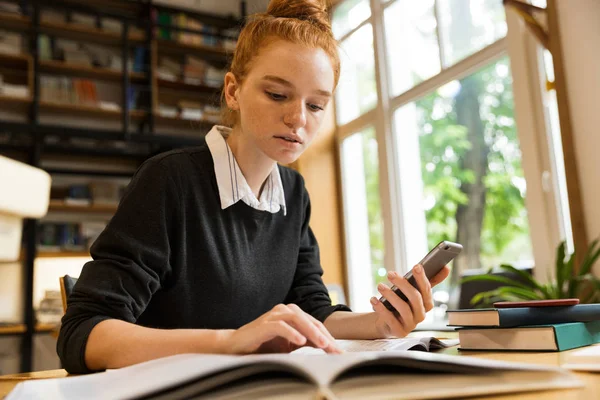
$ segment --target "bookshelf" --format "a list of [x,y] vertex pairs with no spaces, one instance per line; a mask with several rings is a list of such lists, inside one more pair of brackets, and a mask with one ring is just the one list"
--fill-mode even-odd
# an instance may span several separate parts
[[51,200],[49,204],[49,211],[67,212],[71,212],[100,213],[106,213],[113,214],[117,209],[117,205],[103,204],[80,205],[76,205],[70,204],[64,201],[58,200]]
[[188,83],[180,80],[174,81],[163,79],[158,78],[157,83],[159,87],[169,89],[181,91],[185,91],[191,93],[200,93],[217,95],[222,91],[222,87],[217,88],[212,86],[197,84]]
[[[245,1],[239,0],[239,16],[225,16],[157,3],[150,0],[2,0],[13,5],[19,11],[9,11],[0,7],[0,27],[22,36],[21,52],[16,54],[0,53],[0,75],[5,77],[3,84],[20,85],[25,89],[22,96],[0,93],[0,154],[16,157],[34,166],[46,169],[55,178],[67,175],[75,179],[121,179],[132,176],[131,168],[121,171],[102,167],[116,160],[125,164],[139,166],[145,159],[160,152],[203,143],[203,136],[214,123],[215,107],[219,106],[221,88],[216,86],[214,71],[225,69],[231,55],[231,41],[236,39],[246,7]],[[23,282],[23,324],[6,326],[0,320],[0,335],[19,335],[21,339],[21,371],[31,371],[33,353],[32,334],[52,332],[55,327],[37,323],[34,307],[34,264],[37,259],[56,260],[90,256],[89,251],[47,251],[48,247],[38,245],[41,224],[47,220],[27,220],[24,226],[21,258]],[[49,221],[67,216],[70,221],[88,219],[95,221],[111,217],[117,209],[117,205],[105,204],[75,205],[65,201],[52,199],[49,205]],[[75,57],[68,57],[63,47],[57,52],[58,42],[77,43],[77,49],[68,51],[83,52],[82,48],[106,48],[113,58],[120,58],[118,63],[81,62]],[[212,81],[206,83],[196,79],[185,79],[188,72],[184,67],[190,57],[203,62],[213,70]],[[189,99],[206,106],[210,113],[199,113],[203,118],[186,119],[178,99]],[[68,89],[77,95],[59,96],[60,92],[48,94],[48,79],[66,79],[73,84]],[[82,89],[75,86],[75,80],[95,82],[99,101],[81,101]],[[164,58],[182,66],[173,79],[162,79],[159,73]],[[164,116],[161,107],[181,107],[176,115]],[[108,93],[114,96],[108,100],[100,97]],[[19,116],[7,118],[6,113]]]
[[[96,67],[91,67],[82,65],[70,64],[62,61],[50,60],[43,60],[39,62],[40,68],[40,72],[67,75],[75,77],[85,77],[105,80],[118,81],[122,79],[123,72],[106,68]],[[135,83],[143,82],[148,78],[144,73],[134,72],[129,72],[129,78],[130,82]]]
[[[94,106],[75,104],[50,102],[46,101],[40,101],[39,103],[40,111],[45,111],[63,114],[71,115],[75,113],[80,116],[96,116],[106,118],[120,118],[122,113],[120,110],[105,109]],[[146,116],[146,112],[142,110],[131,110],[129,113],[130,118],[137,120],[141,120]]]

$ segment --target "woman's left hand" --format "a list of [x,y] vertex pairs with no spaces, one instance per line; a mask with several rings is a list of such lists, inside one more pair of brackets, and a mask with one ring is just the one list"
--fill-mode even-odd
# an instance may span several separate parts
[[413,269],[413,275],[417,283],[418,289],[414,288],[405,278],[392,271],[388,273],[388,278],[392,284],[399,288],[409,301],[407,302],[401,299],[397,294],[393,292],[389,286],[382,283],[378,284],[378,290],[381,294],[399,313],[394,313],[390,311],[375,297],[370,298],[373,309],[377,315],[376,325],[377,331],[381,337],[404,337],[414,329],[418,323],[422,322],[425,318],[425,314],[433,308],[432,287],[443,281],[448,276],[450,271],[447,265],[436,275],[429,281],[425,275],[421,265],[416,265]]

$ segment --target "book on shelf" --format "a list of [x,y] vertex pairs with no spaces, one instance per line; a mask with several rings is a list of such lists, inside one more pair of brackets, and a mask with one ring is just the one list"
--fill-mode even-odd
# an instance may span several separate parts
[[14,14],[18,14],[21,12],[21,8],[19,4],[15,2],[9,1],[0,1],[0,12],[2,12]]
[[488,308],[482,309],[448,310],[448,326],[479,326],[502,327],[514,327],[530,325],[536,325],[555,324],[571,322],[583,322],[596,321],[600,320],[600,304],[580,304],[571,306],[543,307]]
[[581,322],[546,325],[539,325],[508,328],[462,328],[458,330],[461,350],[508,350],[531,351],[562,351],[594,344],[600,342],[600,320],[590,322]]
[[70,15],[70,21],[68,22],[75,24],[83,26],[90,28],[95,28],[97,20],[95,16],[91,14],[85,13],[72,12]]
[[38,250],[46,252],[75,251],[84,251],[88,248],[86,240],[81,233],[81,224],[77,223],[45,222],[41,222],[38,226],[39,237],[38,240]]
[[51,9],[42,8],[40,14],[40,21],[43,23],[56,23],[61,24],[66,23],[66,14],[63,12],[57,10]]
[[22,34],[4,30],[0,30],[0,53],[15,55],[21,54],[23,47],[23,38]]
[[[231,28],[221,33],[217,27],[204,24],[184,13],[171,13],[154,9],[152,16],[153,20],[159,24],[156,31],[157,37],[162,39],[175,41],[184,44],[194,46],[203,46],[219,48],[224,48],[230,50],[234,49],[237,42],[234,38],[238,33],[236,28]],[[190,31],[180,31],[167,28],[169,26],[184,28]],[[228,36],[226,39],[222,36]],[[218,35],[222,33],[225,35]]]
[[360,399],[369,398],[424,399],[446,397],[467,397],[503,393],[512,393],[583,387],[582,383],[568,371],[558,368],[430,353],[401,351],[397,352],[365,352],[334,355],[307,355],[279,354],[236,356],[228,355],[182,354],[158,359],[119,369],[88,375],[57,379],[21,381],[5,399],[14,400],[47,397],[50,392],[55,399],[76,399],[96,394],[96,398],[144,398],[159,399],[182,398],[256,398],[333,399],[337,398]]
[[12,84],[4,82],[1,74],[0,76],[0,95],[16,98],[22,98],[24,99],[29,97],[30,95],[29,87],[25,85]]

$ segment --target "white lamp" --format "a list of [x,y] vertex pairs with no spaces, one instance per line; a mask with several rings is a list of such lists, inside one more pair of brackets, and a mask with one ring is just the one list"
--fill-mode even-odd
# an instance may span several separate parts
[[49,203],[51,180],[50,175],[42,170],[8,158],[0,156],[0,262],[14,261],[19,258],[23,218],[40,218],[47,213]]

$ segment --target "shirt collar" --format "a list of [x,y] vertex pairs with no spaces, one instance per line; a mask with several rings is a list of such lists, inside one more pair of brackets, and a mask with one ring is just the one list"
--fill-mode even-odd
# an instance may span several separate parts
[[259,200],[253,193],[239,167],[232,152],[225,139],[231,132],[231,128],[215,125],[206,136],[206,142],[214,162],[214,167],[221,204],[222,209],[226,209],[241,200],[249,206],[258,210],[276,213],[282,209],[286,216],[286,207],[284,191],[277,163],[267,178]]

